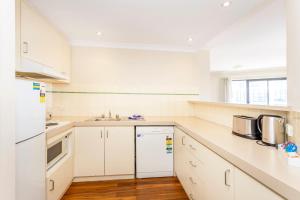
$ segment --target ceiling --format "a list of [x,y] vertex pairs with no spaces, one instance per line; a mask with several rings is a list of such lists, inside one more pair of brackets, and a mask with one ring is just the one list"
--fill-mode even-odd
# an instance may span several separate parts
[[[73,45],[80,45],[127,48],[150,49],[186,51],[191,51],[201,49],[211,39],[229,26],[237,21],[242,17],[252,12],[271,0],[232,0],[232,5],[226,8],[221,6],[224,0],[27,0],[36,8],[65,34]],[[100,37],[96,34],[98,31],[102,33]],[[194,40],[188,41],[189,36]]]

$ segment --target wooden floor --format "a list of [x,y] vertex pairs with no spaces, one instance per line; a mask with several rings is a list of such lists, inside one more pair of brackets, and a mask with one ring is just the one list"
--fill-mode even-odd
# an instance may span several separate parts
[[64,196],[61,200],[189,200],[177,178],[171,178],[160,178],[140,179],[124,180],[95,182],[73,183]]

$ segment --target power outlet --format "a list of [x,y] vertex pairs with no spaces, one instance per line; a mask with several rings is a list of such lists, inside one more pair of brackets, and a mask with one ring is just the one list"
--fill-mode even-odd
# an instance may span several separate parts
[[291,124],[287,124],[286,127],[286,134],[290,137],[292,137],[294,134],[294,130],[292,125]]

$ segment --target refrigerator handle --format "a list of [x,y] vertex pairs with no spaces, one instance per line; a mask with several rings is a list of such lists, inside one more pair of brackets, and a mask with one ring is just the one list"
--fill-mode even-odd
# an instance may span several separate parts
[[181,139],[182,146],[183,145],[185,145],[184,141],[185,137],[184,135]]

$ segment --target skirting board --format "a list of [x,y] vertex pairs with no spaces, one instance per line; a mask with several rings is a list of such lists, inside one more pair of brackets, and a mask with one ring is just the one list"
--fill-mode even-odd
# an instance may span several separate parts
[[81,182],[98,181],[115,180],[130,179],[134,179],[135,177],[135,175],[119,175],[115,176],[103,176],[87,177],[74,177],[73,182]]

